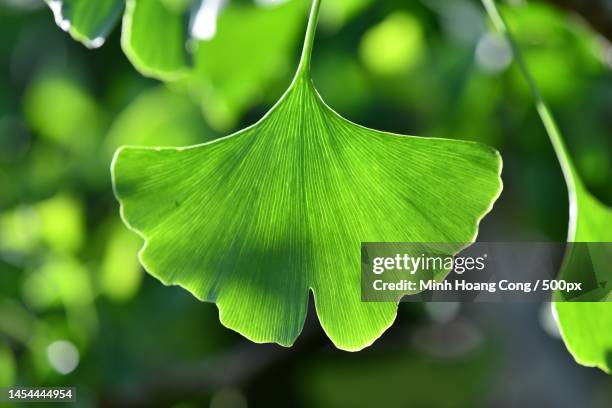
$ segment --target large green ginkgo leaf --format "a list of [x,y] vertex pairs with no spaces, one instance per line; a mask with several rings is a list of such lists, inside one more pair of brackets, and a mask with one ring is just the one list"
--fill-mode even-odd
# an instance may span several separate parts
[[306,315],[309,291],[313,293],[318,317],[326,333],[339,348],[356,351],[372,343],[395,320],[397,303],[364,303],[360,296],[360,243],[364,241],[469,242],[475,239],[479,221],[490,209],[501,190],[499,154],[490,147],[470,142],[402,136],[363,128],[342,118],[324,103],[310,80],[309,61],[320,0],[314,0],[301,66],[290,88],[269,113],[255,125],[230,136],[212,142],[185,148],[121,148],[116,154],[112,167],[113,183],[124,221],[146,240],[139,257],[146,270],[167,285],[180,285],[202,300],[217,303],[222,323],[256,342],[274,342],[290,346],[300,333]]
[[[485,7],[497,29],[506,36],[511,44],[519,66],[529,85],[536,101],[536,105],[561,166],[568,188],[570,208],[568,242],[612,242],[612,210],[601,203],[589,193],[580,178],[572,161],[561,134],[549,109],[541,96],[516,44],[493,0],[482,0]],[[578,363],[588,366],[596,366],[607,372],[612,372],[612,302],[556,302],[554,306],[562,336],[569,350]],[[585,247],[569,246],[560,275],[561,280],[570,276],[583,275],[587,272],[576,260],[580,257],[579,251]],[[599,255],[604,259],[599,261],[609,266],[612,261],[612,254],[606,253],[606,246]],[[597,284],[603,286],[610,284],[608,276],[597,276]],[[597,265],[592,265],[597,275]]]
[[93,48],[101,46],[116,24],[124,7],[124,0],[45,0],[53,12],[57,25],[65,31],[69,32],[74,39],[83,43],[88,47]]

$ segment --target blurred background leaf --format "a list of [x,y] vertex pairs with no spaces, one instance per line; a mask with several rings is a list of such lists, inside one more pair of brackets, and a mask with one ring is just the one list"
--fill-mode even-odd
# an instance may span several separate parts
[[45,0],[52,11],[57,25],[62,29],[69,32],[74,39],[81,42],[88,47],[92,48],[96,48],[102,45],[107,37],[114,27],[122,12],[124,0],[98,0],[94,2],[87,0]]
[[181,75],[188,67],[185,45],[186,38],[185,31],[185,18],[182,10],[170,6],[171,2],[159,0],[140,1],[134,0],[127,0],[122,31],[122,48],[134,66],[145,75],[163,79],[170,79]]
[[111,299],[118,302],[124,302],[136,295],[140,288],[143,275],[141,268],[136,255],[142,245],[142,243],[140,239],[120,224],[118,223],[113,225],[112,230],[109,234],[109,240],[103,256],[100,272],[100,291]]
[[283,5],[264,7],[258,7],[253,4],[232,3],[220,14],[215,35],[209,40],[197,42],[194,46],[194,73],[184,86],[191,91],[200,102],[205,118],[217,131],[226,131],[237,126],[239,118],[251,107],[260,103],[274,101],[265,97],[271,84],[276,83],[290,75],[297,59],[298,46],[305,28],[305,17],[308,4],[302,1],[290,1]]
[[382,76],[399,74],[409,71],[421,61],[426,48],[423,36],[423,29],[419,21],[410,14],[403,12],[396,12],[386,17],[385,20],[369,29],[362,38],[360,46],[360,55],[366,67],[374,73]]
[[6,345],[0,344],[0,387],[9,387],[13,385],[16,377],[16,365],[12,350],[8,347]]

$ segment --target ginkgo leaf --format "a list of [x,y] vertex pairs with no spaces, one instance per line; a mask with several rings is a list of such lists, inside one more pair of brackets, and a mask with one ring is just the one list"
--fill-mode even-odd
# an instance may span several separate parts
[[89,48],[96,48],[101,46],[116,24],[124,7],[124,0],[45,0],[49,7],[52,11],[57,25],[65,31],[69,32],[74,39],[81,42]]
[[127,0],[125,13],[123,18],[122,35],[121,39],[123,51],[135,67],[145,75],[167,80],[175,79],[185,74],[188,69],[188,58],[186,46],[186,17],[182,10],[169,7],[164,1],[158,0],[139,1],[135,0]]
[[470,242],[475,239],[479,221],[486,214],[501,191],[501,156],[492,148],[472,142],[402,136],[364,128],[341,117],[324,103],[309,78],[310,57],[320,0],[314,0],[302,60],[295,79],[281,100],[256,124],[240,132],[212,142],[185,148],[151,148],[123,147],[116,153],[112,167],[113,184],[124,222],[146,240],[139,259],[148,272],[167,285],[180,285],[202,300],[217,304],[222,323],[256,342],[274,342],[287,346],[293,343],[303,327],[310,290],[313,294],[318,317],[328,337],[341,349],[358,350],[371,344],[395,321],[397,303],[362,303],[360,295],[360,242]]
[[[562,336],[568,348],[578,363],[587,366],[594,366],[612,374],[612,302],[612,297],[608,296],[608,301],[575,303],[571,302],[559,302],[555,303],[557,318]],[[605,206],[588,193],[576,173],[572,172],[573,178],[576,188],[573,197],[572,209],[576,215],[574,219],[570,219],[570,234],[569,241],[580,242],[612,242],[612,209]],[[568,253],[561,275],[561,279],[582,272],[573,268],[571,263],[572,253]],[[609,293],[609,286],[612,282],[609,272],[603,276],[599,275],[596,283]],[[612,253],[603,254],[609,265],[612,260]]]
[[187,29],[189,17],[185,6],[191,2],[178,2],[159,0],[45,0],[52,11],[57,25],[65,31],[69,32],[74,39],[91,48],[96,48],[102,46],[106,38],[116,25],[124,10],[121,41],[124,52],[135,67],[145,75],[166,80],[177,79],[189,70],[189,58],[187,50]]
[[[505,35],[511,44],[520,69],[527,81],[536,102],[536,106],[561,166],[568,189],[570,209],[569,220],[568,242],[612,242],[612,210],[601,203],[589,193],[580,178],[552,114],[542,97],[513,38],[493,0],[482,0],[497,30]],[[554,303],[558,323],[565,344],[578,363],[588,366],[595,366],[612,373],[612,303],[606,301],[612,301],[609,297],[598,302],[558,302]],[[579,251],[584,250],[583,246],[570,246],[565,256],[559,279],[580,275],[583,279],[586,269],[576,261],[580,259]],[[609,271],[597,270],[597,265],[592,265],[597,279],[596,284],[607,285]],[[612,254],[606,252],[606,246],[599,255],[603,257],[607,266],[612,262]],[[560,294],[555,298],[560,301]]]

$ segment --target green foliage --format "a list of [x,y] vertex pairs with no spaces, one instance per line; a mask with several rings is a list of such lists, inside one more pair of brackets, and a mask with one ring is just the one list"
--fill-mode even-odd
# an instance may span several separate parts
[[102,120],[99,109],[92,97],[85,90],[82,85],[67,77],[55,75],[40,75],[38,79],[29,86],[25,99],[25,112],[30,126],[42,136],[69,149],[90,149],[101,136],[100,124]]
[[105,143],[109,161],[117,147],[123,145],[156,146],[188,145],[201,143],[213,139],[211,132],[206,132],[206,125],[198,105],[193,102],[183,94],[171,91],[164,86],[160,86],[142,93],[116,117],[108,132]]
[[[579,363],[588,366],[596,366],[607,372],[612,373],[612,307],[612,303],[607,302],[589,303],[571,303],[557,302],[555,306],[561,332],[569,350]],[[572,209],[576,212],[575,218],[570,220],[570,232],[569,241],[580,242],[612,242],[612,209],[605,206],[588,193],[580,180],[572,173],[576,189],[570,196],[574,201]],[[576,270],[571,262],[573,253],[568,253],[561,273],[562,277],[573,274],[580,273],[580,269]],[[610,276],[600,276],[597,283],[601,285],[608,285],[612,284]],[[601,266],[609,269],[612,254],[603,254],[605,263]]]
[[[603,406],[612,406],[604,372],[586,371],[558,349],[557,339],[544,335],[534,315],[537,305],[514,307],[461,308],[457,320],[472,322],[486,342],[500,342],[489,354],[472,360],[473,355],[445,357],[411,349],[430,322],[416,304],[400,304],[395,327],[371,348],[352,355],[333,350],[310,318],[294,350],[252,344],[219,324],[217,306],[199,301],[183,289],[167,288],[143,274],[136,255],[143,241],[120,224],[107,170],[113,153],[119,145],[180,146],[202,143],[249,125],[281,95],[290,77],[308,0],[292,0],[270,7],[270,1],[232,0],[219,13],[215,37],[202,42],[188,37],[187,17],[183,20],[189,68],[181,80],[162,85],[141,76],[123,55],[117,31],[100,50],[88,51],[54,26],[51,13],[36,0],[0,0],[0,327],[0,345],[12,356],[14,385],[78,386],[80,403],[87,405],[208,406],[221,372],[225,381],[236,381],[231,389],[243,395],[249,406],[268,405],[335,406],[349,400],[353,405],[479,406],[539,400],[545,394],[548,405],[561,406],[568,401],[597,401]],[[481,10],[473,1],[327,0],[321,6],[321,31],[312,68],[317,89],[334,109],[357,123],[392,132],[471,140],[493,145],[503,153],[505,194],[483,226],[482,239],[563,240],[566,236],[566,193],[556,160],[532,109],[532,98],[514,65],[488,71],[474,51],[493,34],[485,32]],[[545,97],[551,101],[584,184],[604,203],[612,203],[610,96],[612,77],[599,34],[574,15],[544,2],[514,2],[503,10],[516,31],[525,56]],[[370,68],[359,53],[367,33],[397,15],[410,15],[422,29],[424,46],[417,63],[390,76]],[[576,315],[560,323],[573,322],[564,337],[577,337],[574,323],[592,319],[579,339],[586,347],[576,353],[598,362],[604,361],[607,323],[594,305],[575,305]],[[73,374],[61,375],[49,363],[48,346],[64,338],[77,346],[82,359]],[[55,280],[74,275],[92,295],[86,303],[78,290],[63,288],[59,299]],[[437,327],[444,348],[458,345],[457,333],[445,324]],[[192,0],[161,0],[174,14],[188,15]],[[380,48],[403,47],[404,38],[382,36]],[[245,368],[250,374],[237,380],[231,374]],[[530,386],[506,386],[526,378]],[[535,362],[543,375],[532,376]],[[81,2],[94,8],[103,1]],[[145,400],[131,401],[130,395],[139,395]],[[68,239],[61,243],[64,223]],[[51,269],[71,269],[64,275]]]
[[323,3],[321,13],[321,25],[328,29],[336,30],[343,26],[347,21],[363,12],[372,2],[372,0],[345,0],[341,1],[330,1]]
[[37,218],[40,223],[40,231],[43,242],[50,248],[59,253],[76,253],[80,250],[85,239],[83,212],[79,202],[72,197],[64,195],[58,195],[36,205]]
[[[562,168],[568,188],[570,207],[568,242],[612,242],[612,210],[602,204],[587,191],[576,170],[563,138],[549,109],[541,96],[522,56],[495,5],[494,0],[482,0],[498,30],[506,35],[512,44],[522,73],[525,77],[536,102],[536,106]],[[563,338],[569,350],[580,364],[591,366],[596,366],[607,372],[612,372],[612,331],[612,304],[606,302],[596,303],[572,303],[556,302],[554,305]],[[573,247],[566,253],[561,272],[561,278],[587,272],[578,262],[579,256]],[[606,268],[611,264],[612,254],[602,253]],[[597,284],[609,285],[609,276],[599,277]],[[596,270],[599,265],[592,265]]]
[[396,303],[363,303],[360,298],[360,242],[469,242],[475,239],[478,223],[501,192],[501,160],[496,150],[476,143],[402,136],[368,129],[345,120],[325,104],[313,86],[309,72],[310,58],[319,2],[315,0],[302,60],[293,84],[277,104],[256,125],[217,141],[186,148],[122,148],[116,154],[112,169],[114,187],[125,222],[146,240],[139,258],[146,270],[166,284],[184,287],[200,299],[218,304],[221,322],[256,342],[276,342],[285,346],[292,345],[302,328],[306,313],[309,289],[313,292],[317,313],[323,328],[338,348],[356,351],[371,344],[396,319]]
[[87,307],[93,301],[93,293],[90,278],[86,268],[77,260],[64,256],[48,258],[40,267],[26,278],[23,288],[25,301],[31,306],[38,309],[45,309],[58,306],[65,306],[69,308]]
[[[43,70],[29,86],[24,96],[24,113],[30,128],[47,141],[47,145],[39,145],[36,154],[42,156],[40,160],[34,160],[38,164],[46,163],[41,169],[33,166],[28,170],[33,173],[28,176],[25,182],[37,185],[53,185],[67,173],[72,171],[92,183],[103,183],[99,170],[107,165],[97,158],[99,144],[104,135],[108,119],[91,93],[83,84],[66,74],[57,74]],[[66,160],[66,156],[74,158],[74,160]],[[52,159],[58,160],[57,164],[52,163]]]
[[[201,105],[205,117],[214,128],[224,130],[232,128],[247,108],[262,98],[266,85],[286,73],[290,65],[289,54],[293,49],[302,25],[302,17],[307,2],[295,0],[280,5],[262,6],[233,2],[227,6],[219,16],[213,16],[211,38],[202,39],[195,37],[190,23],[189,12],[193,15],[198,2],[162,0],[139,1],[127,0],[123,17],[121,39],[122,49],[135,68],[145,75],[166,81],[181,81],[182,85]],[[98,3],[74,0],[61,3],[49,0],[52,10],[63,10],[65,19],[69,19],[68,10],[83,9],[83,16],[95,16],[98,23],[104,23],[105,33],[116,23],[116,14],[106,14],[95,8],[108,9],[113,0]],[[367,3],[363,0],[357,1],[351,0],[328,8],[328,13],[338,26]],[[88,19],[81,24],[81,20],[72,21],[74,30],[92,31],[94,22]],[[75,38],[89,45],[98,37],[76,36]],[[117,0],[121,8],[124,1]]]
[[194,47],[194,66],[193,73],[183,85],[196,94],[206,118],[214,128],[224,131],[235,126],[240,116],[255,102],[261,101],[268,85],[288,72],[292,64],[291,58],[303,26],[303,19],[306,2],[294,0],[280,6],[270,7],[255,7],[251,4],[238,4],[228,6],[219,17],[216,34],[211,40],[195,42]]
[[[601,63],[594,57],[598,51],[598,39],[589,34],[587,26],[580,24],[568,24],[565,18],[560,18],[559,12],[543,4],[535,4],[531,7],[507,8],[505,15],[508,24],[515,34],[516,39],[521,45],[521,51],[530,69],[531,74],[538,85],[538,89],[549,103],[556,103],[563,100],[571,101],[577,93],[582,92],[591,75],[596,72]],[[520,77],[521,73],[517,69],[513,76],[513,85],[528,96],[530,91]]]
[[75,253],[80,250],[85,237],[82,210],[80,206],[81,203],[66,195],[59,195],[38,203],[34,206],[25,206],[0,214],[0,250],[31,255],[42,247],[46,248],[58,253]]
[[105,251],[100,273],[100,288],[102,292],[110,298],[118,302],[122,302],[131,299],[139,290],[143,274],[136,255],[142,243],[131,233],[120,224],[114,225]]
[[9,387],[13,385],[15,380],[16,374],[16,363],[11,349],[1,342],[0,343],[0,387]]
[[169,80],[178,78],[185,74],[188,68],[188,57],[186,49],[186,18],[181,10],[176,10],[170,7],[164,2],[160,0],[139,1],[135,0],[127,0],[126,9],[123,20],[122,39],[122,48],[134,66],[144,74],[152,77]]
[[362,40],[360,50],[362,59],[367,67],[371,70],[382,75],[399,75],[415,67],[421,60],[425,51],[424,34],[420,22],[410,14],[402,12],[397,12],[387,17],[384,21],[368,30]]
[[91,48],[95,48],[101,46],[114,27],[121,14],[124,4],[124,0],[45,0],[53,12],[57,25],[65,31],[68,31],[73,38]]

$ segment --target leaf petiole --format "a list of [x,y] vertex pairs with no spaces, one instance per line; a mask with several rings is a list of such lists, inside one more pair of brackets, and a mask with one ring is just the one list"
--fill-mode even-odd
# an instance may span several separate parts
[[296,76],[299,77],[303,75],[308,75],[310,71],[310,65],[314,41],[319,15],[320,7],[322,0],[313,0],[312,4],[306,32],[304,44]]
[[518,66],[528,85],[533,96],[537,111],[541,119],[561,167],[568,190],[570,213],[568,228],[568,241],[573,241],[575,236],[577,220],[577,188],[580,188],[580,181],[560,131],[550,109],[541,95],[518,46],[512,34],[508,28],[495,3],[494,0],[481,0],[484,6],[497,31],[506,38],[511,47]]

